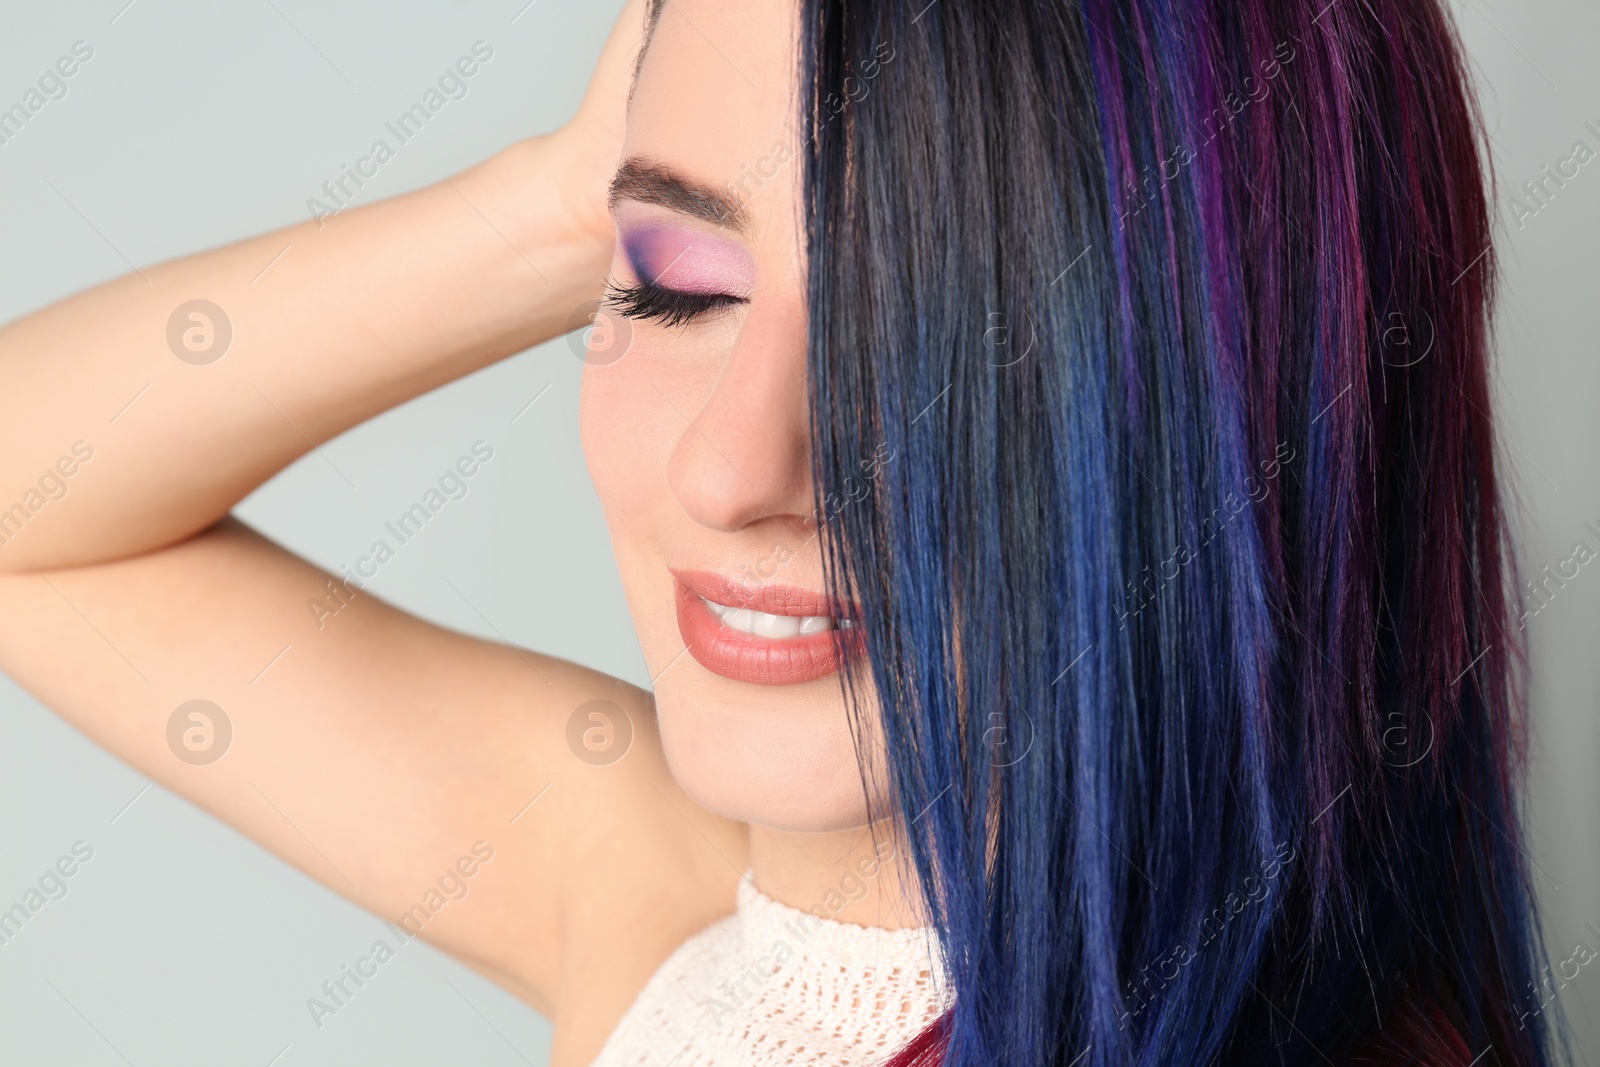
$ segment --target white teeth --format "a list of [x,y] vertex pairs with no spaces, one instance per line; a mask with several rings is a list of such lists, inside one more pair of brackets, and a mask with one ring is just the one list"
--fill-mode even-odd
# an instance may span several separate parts
[[762,637],[778,639],[796,637],[800,632],[800,617],[777,615],[755,612],[752,618],[754,633]]
[[[825,632],[835,629],[836,624],[832,617],[780,615],[725,605],[701,598],[711,612],[720,618],[724,625],[735,630],[770,639],[783,639]],[[839,626],[847,627],[851,624],[846,621]]]

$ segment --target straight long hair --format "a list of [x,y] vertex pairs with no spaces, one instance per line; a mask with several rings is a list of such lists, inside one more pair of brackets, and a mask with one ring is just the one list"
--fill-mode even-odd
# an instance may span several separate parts
[[862,657],[844,681],[858,730],[885,738],[891,797],[943,950],[954,1007],[896,1061],[966,1065],[1547,1064],[1554,1054],[1552,1014],[1526,1010],[1542,958],[1519,814],[1525,684],[1491,422],[1488,351],[1494,269],[1481,126],[1455,30],[1438,0],[801,0],[801,45],[813,460],[829,588],[861,606]]

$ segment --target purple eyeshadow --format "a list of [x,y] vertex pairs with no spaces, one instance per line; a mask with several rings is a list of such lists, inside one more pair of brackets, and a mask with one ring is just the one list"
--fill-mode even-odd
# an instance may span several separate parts
[[643,282],[687,293],[747,296],[753,287],[754,263],[750,253],[736,243],[687,227],[664,224],[625,230],[621,236],[622,247],[635,274]]

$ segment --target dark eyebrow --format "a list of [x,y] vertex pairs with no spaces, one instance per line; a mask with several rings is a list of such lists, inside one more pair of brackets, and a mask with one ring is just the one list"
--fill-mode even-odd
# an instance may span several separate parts
[[749,233],[749,218],[740,199],[730,193],[685,177],[660,162],[634,155],[621,163],[610,185],[609,204],[613,213],[620,201],[627,200],[656,205],[745,234]]

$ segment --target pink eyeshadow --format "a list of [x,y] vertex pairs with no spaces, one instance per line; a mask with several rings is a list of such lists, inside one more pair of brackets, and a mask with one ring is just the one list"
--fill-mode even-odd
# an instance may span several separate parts
[[688,293],[748,296],[753,287],[754,262],[750,254],[737,244],[686,227],[656,225],[623,231],[621,243],[635,274],[644,282]]

